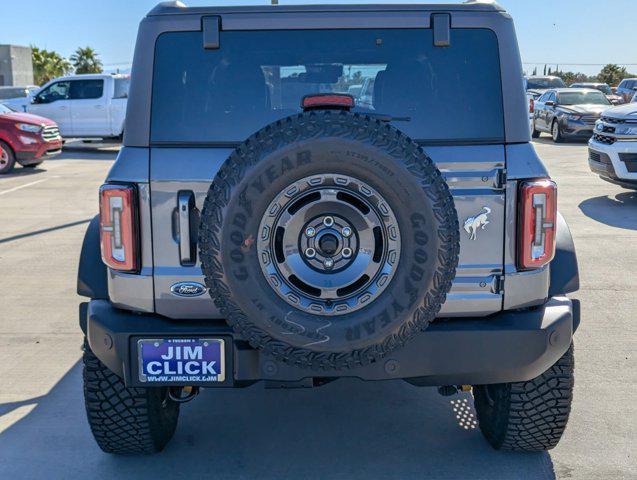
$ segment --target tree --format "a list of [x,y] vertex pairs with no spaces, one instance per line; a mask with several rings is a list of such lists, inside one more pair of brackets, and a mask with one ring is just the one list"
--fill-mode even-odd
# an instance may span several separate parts
[[604,66],[598,75],[598,78],[600,82],[606,83],[611,86],[615,86],[619,84],[624,78],[630,78],[635,75],[628,73],[626,68],[615,64],[608,64]]
[[32,61],[34,73],[34,79],[36,84],[41,85],[56,77],[63,76],[71,72],[72,68],[69,62],[63,57],[55,51],[48,51],[45,49],[40,49],[32,45],[31,47],[32,53]]
[[572,83],[591,82],[597,79],[594,77],[590,77],[583,73],[579,72],[569,72],[571,71],[564,72],[559,70],[553,71],[553,75],[559,77],[563,80],[566,85],[571,85]]
[[79,47],[70,58],[76,74],[97,73],[103,73],[102,63],[97,52],[88,46],[83,48]]

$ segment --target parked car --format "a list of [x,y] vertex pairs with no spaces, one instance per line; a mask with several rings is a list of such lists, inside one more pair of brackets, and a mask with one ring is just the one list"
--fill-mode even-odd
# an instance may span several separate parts
[[630,102],[633,97],[637,91],[637,78],[629,78],[622,80],[619,84],[616,89],[616,94],[622,96],[624,102]]
[[552,76],[529,76],[524,78],[524,86],[526,94],[528,109],[529,126],[532,130],[532,124],[535,105],[535,101],[548,89],[553,88],[566,88],[566,85],[560,77]]
[[525,79],[525,90],[540,91],[544,91],[549,89],[562,88],[566,88],[566,84],[564,82],[560,77],[552,76],[526,76]]
[[605,110],[595,127],[595,132],[589,143],[589,165],[592,171],[597,174],[604,180],[631,189],[637,189],[637,103],[631,103]]
[[0,103],[0,174],[9,173],[14,167],[16,162],[27,168],[32,168],[43,162],[46,157],[53,156],[61,152],[62,142],[57,125],[49,119],[34,115],[14,111]]
[[31,96],[31,94],[39,89],[39,87],[31,85],[32,86],[0,86],[0,102],[4,103],[8,100],[22,98],[27,98]]
[[[77,293],[89,299],[79,307],[80,325],[85,335],[83,389],[88,420],[96,442],[106,453],[153,453],[165,447],[176,429],[180,406],[204,388],[242,388],[260,381],[272,388],[316,387],[343,377],[371,381],[403,379],[416,386],[439,386],[442,395],[472,390],[481,431],[495,449],[538,451],[555,447],[564,432],[571,407],[574,377],[572,336],[579,323],[579,304],[565,295],[578,289],[577,261],[569,229],[557,210],[557,189],[530,142],[519,52],[512,18],[493,1],[444,5],[358,5],[215,7],[186,8],[181,2],[162,2],[141,22],[136,45],[124,144],[100,191],[100,215],[89,224],[80,258]],[[341,80],[346,73],[375,79],[370,106],[357,106]],[[405,406],[418,418],[421,406]]]
[[609,85],[605,83],[588,83],[583,82],[579,83],[574,83],[570,85],[570,88],[590,88],[595,89],[600,91],[604,94],[611,104],[616,105],[624,103],[623,97],[614,93]]
[[62,135],[68,138],[122,138],[130,78],[126,75],[91,74],[55,78],[43,86],[24,106],[26,112],[44,116],[53,120],[58,124]]
[[603,93],[598,90],[588,89],[563,88],[546,91],[535,103],[532,130],[532,138],[539,138],[541,132],[550,133],[554,142],[560,142],[566,139],[587,139],[592,136],[595,123],[603,111],[609,108],[611,104]]

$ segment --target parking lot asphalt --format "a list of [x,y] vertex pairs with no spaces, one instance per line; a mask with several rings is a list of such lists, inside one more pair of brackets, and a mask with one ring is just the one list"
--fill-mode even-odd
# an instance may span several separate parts
[[372,383],[341,380],[313,390],[265,390],[258,384],[247,389],[206,391],[183,407],[177,433],[164,452],[151,457],[117,457],[102,453],[93,441],[85,418],[81,379],[81,335],[77,319],[76,271],[84,230],[97,211],[97,190],[116,156],[116,150],[73,149],[33,170],[18,168],[0,180],[0,479],[202,478],[379,479],[620,479],[637,478],[637,363],[634,359],[637,335],[637,193],[605,183],[588,171],[586,144],[553,144],[543,137],[534,144],[559,186],[559,207],[573,232],[580,263],[582,289],[574,295],[582,301],[582,321],[576,336],[576,386],[573,413],[561,445],[549,453],[527,454],[496,452],[490,448],[477,429],[470,394],[441,398],[433,388],[418,388],[402,382]]

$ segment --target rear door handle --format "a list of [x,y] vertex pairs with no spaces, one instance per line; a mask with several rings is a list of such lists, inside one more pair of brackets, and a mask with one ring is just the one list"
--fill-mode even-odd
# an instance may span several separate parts
[[183,265],[192,265],[196,263],[196,236],[191,228],[196,225],[196,221],[198,216],[195,205],[194,193],[191,191],[180,191],[178,194],[177,211],[179,234],[179,247],[180,263]]

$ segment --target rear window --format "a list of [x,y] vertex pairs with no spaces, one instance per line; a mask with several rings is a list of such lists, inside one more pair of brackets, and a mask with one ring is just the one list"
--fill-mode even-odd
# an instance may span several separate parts
[[127,78],[114,78],[114,93],[113,98],[127,98],[130,85],[130,78],[126,77]]
[[528,90],[537,89],[562,88],[567,87],[561,78],[528,78],[526,87]]
[[151,143],[220,143],[241,141],[270,122],[300,112],[301,97],[310,94],[334,92],[352,94],[357,101],[354,111],[392,116],[396,126],[417,141],[499,142],[504,138],[502,99],[497,39],[493,31],[481,29],[453,29],[450,48],[434,48],[431,29],[370,29],[358,30],[221,31],[219,50],[205,50],[202,45],[202,32],[174,32],[162,34],[156,44],[152,100]]
[[70,83],[70,89],[69,98],[74,100],[85,99],[92,99],[101,98],[103,95],[103,91],[104,81],[99,79],[91,79],[89,80],[72,80]]

